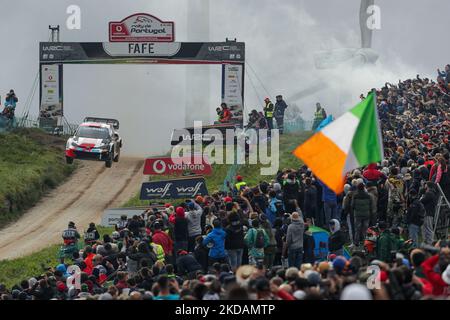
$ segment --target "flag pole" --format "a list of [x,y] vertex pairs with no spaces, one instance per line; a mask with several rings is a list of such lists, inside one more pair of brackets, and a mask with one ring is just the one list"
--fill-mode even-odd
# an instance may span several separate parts
[[382,135],[381,130],[381,125],[378,112],[377,101],[377,93],[375,88],[373,88],[372,91],[374,102],[375,113],[376,117],[377,127],[377,131],[379,142],[380,148],[381,160],[382,162],[385,158],[384,157],[384,148]]

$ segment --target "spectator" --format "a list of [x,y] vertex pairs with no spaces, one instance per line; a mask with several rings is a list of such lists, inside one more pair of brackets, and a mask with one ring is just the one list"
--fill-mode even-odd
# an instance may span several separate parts
[[330,228],[331,234],[328,240],[328,249],[329,247],[330,254],[334,254],[337,256],[343,255],[343,247],[346,242],[346,238],[344,234],[341,230],[340,223],[338,220],[334,219],[333,218],[330,222]]
[[225,230],[226,232],[226,236],[225,247],[227,252],[230,259],[230,264],[233,271],[234,271],[241,266],[242,262],[243,251],[245,246],[243,225],[238,214],[235,212],[231,212],[228,218],[228,224]]
[[246,234],[244,239],[249,249],[249,263],[252,265],[256,265],[264,262],[264,249],[270,244],[270,240],[265,230],[261,227],[258,219],[253,219],[251,222],[251,227]]
[[213,229],[203,240],[203,245],[209,246],[209,265],[213,265],[215,262],[224,263],[228,263],[228,258],[227,253],[225,250],[225,240],[226,234],[221,225],[221,221],[217,218],[213,223]]
[[424,221],[425,213],[425,207],[420,201],[416,190],[412,189],[409,194],[410,203],[408,207],[406,216],[407,220],[409,237],[413,242],[414,247],[419,245],[419,234],[421,234],[421,229]]
[[182,207],[176,207],[176,215],[174,221],[174,251],[177,252],[180,250],[188,250],[188,241],[189,237],[188,226],[188,221],[185,216],[185,209]]
[[292,221],[287,230],[286,240],[286,244],[288,253],[288,263],[289,267],[295,267],[299,268],[302,262],[303,254],[303,244],[304,222],[300,216],[298,212],[294,212],[291,216],[291,221]]
[[198,236],[202,234],[201,221],[203,210],[196,202],[192,201],[188,203],[188,210],[185,215],[188,222],[188,232],[189,236],[188,243],[188,251],[191,252],[194,250],[195,244],[195,240]]
[[425,209],[425,213],[423,229],[423,240],[425,244],[431,245],[433,240],[434,218],[438,199],[437,193],[435,188],[435,184],[432,182],[427,182],[425,186],[425,191],[420,200],[423,205]]
[[177,254],[178,258],[177,259],[177,269],[178,275],[182,276],[186,276],[189,279],[195,279],[197,272],[202,270],[201,266],[192,254],[190,254],[183,250],[180,250]]
[[370,216],[372,215],[373,204],[372,203],[372,198],[365,190],[365,186],[363,182],[359,182],[357,186],[357,192],[352,196],[351,210],[353,214],[355,221],[355,242],[356,246],[360,246],[364,238],[369,225]]

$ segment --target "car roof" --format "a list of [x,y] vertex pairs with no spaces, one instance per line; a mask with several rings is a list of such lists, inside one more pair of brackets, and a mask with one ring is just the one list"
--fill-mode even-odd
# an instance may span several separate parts
[[111,125],[109,124],[94,122],[85,122],[80,124],[80,126],[86,127],[90,127],[105,128],[111,128]]

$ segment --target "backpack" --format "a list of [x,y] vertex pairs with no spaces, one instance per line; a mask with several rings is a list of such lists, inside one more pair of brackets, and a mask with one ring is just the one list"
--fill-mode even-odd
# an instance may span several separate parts
[[255,240],[254,243],[254,247],[260,249],[264,248],[265,246],[264,232],[261,230],[256,230]]
[[399,186],[400,182],[396,181],[391,181],[392,188],[391,189],[390,196],[395,207],[395,205],[396,205],[400,206],[402,203],[402,199],[401,192]]
[[277,217],[282,216],[285,212],[284,206],[282,201],[280,200],[279,200],[274,203],[274,204],[276,211],[276,213],[275,211]]

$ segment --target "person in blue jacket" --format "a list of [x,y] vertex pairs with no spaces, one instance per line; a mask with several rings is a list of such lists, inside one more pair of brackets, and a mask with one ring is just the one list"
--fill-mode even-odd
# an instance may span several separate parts
[[337,219],[339,222],[340,218],[337,206],[337,195],[322,182],[323,181],[318,180],[318,181],[322,188],[322,199],[325,217],[324,226],[328,227],[331,220],[332,219]]
[[280,217],[284,214],[285,210],[284,206],[283,201],[278,198],[276,192],[277,191],[271,190],[269,193],[269,205],[267,209],[266,210],[266,214],[269,221],[272,226],[274,225],[275,219]]
[[228,257],[227,253],[225,249],[225,241],[226,233],[221,226],[221,222],[218,218],[213,221],[213,230],[205,237],[203,241],[203,245],[210,248],[209,253],[209,265],[213,265],[215,262],[224,263],[228,263]]

